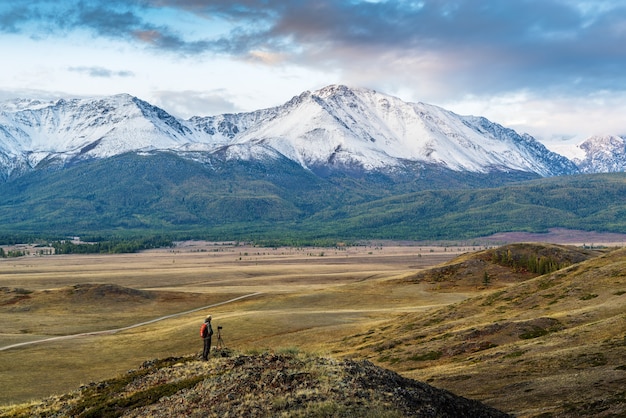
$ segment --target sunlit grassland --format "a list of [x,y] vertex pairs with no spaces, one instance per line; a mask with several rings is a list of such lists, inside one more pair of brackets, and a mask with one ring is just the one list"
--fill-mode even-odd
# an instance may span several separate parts
[[[0,292],[0,369],[0,405],[66,392],[87,383],[126,373],[148,359],[198,355],[202,345],[197,332],[204,315],[212,313],[214,327],[221,326],[226,347],[239,353],[302,352],[338,358],[366,359],[409,377],[524,417],[559,415],[573,417],[596,414],[619,417],[624,411],[626,325],[624,314],[626,291],[626,250],[606,247],[591,249],[580,246],[527,243],[480,251],[474,248],[352,247],[338,249],[222,247],[187,243],[174,251],[162,250],[130,255],[86,257],[28,257],[0,263],[1,286],[22,283],[25,290]],[[158,322],[122,331],[33,344],[1,351],[2,347],[15,342],[85,331],[85,328],[124,326],[175,312],[185,313]],[[532,274],[509,260],[527,260],[530,253],[540,258],[549,255],[559,267],[544,275]],[[215,305],[189,313],[185,312],[207,305]],[[506,261],[494,255],[507,254]]]
[[373,329],[394,316],[455,302],[466,298],[465,294],[429,292],[420,284],[399,287],[387,285],[389,281],[427,266],[440,263],[458,254],[449,250],[412,247],[354,247],[339,249],[260,248],[188,244],[177,249],[148,251],[139,254],[101,255],[33,256],[0,261],[0,287],[25,289],[24,298],[0,304],[0,348],[17,343],[39,339],[119,328],[167,315],[221,303],[240,296],[256,294],[248,298],[115,333],[79,336],[75,338],[44,342],[0,351],[0,404],[14,403],[65,392],[87,383],[108,378],[137,367],[145,360],[200,352],[199,326],[206,313],[214,316],[214,327],[223,326],[222,334],[227,347],[239,350],[273,350],[294,348],[315,352],[333,352],[343,337]]
[[[521,417],[550,416],[561,412],[567,416],[622,416],[624,408],[626,325],[626,275],[625,250],[616,249],[573,266],[484,293],[477,293],[460,303],[422,312],[406,313],[396,320],[382,323],[379,332],[355,334],[344,340],[351,352],[410,377],[483,402]],[[606,415],[594,415],[603,410]]]

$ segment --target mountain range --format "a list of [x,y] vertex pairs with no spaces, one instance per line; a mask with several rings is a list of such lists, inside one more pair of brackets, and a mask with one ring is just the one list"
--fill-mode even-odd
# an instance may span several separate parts
[[527,134],[520,134],[481,117],[461,116],[436,106],[422,103],[407,103],[397,98],[371,90],[333,85],[313,92],[304,92],[281,106],[252,112],[180,119],[138,98],[125,94],[95,99],[63,99],[51,102],[32,100],[12,100],[0,104],[0,175],[6,179],[37,168],[68,165],[81,161],[111,157],[127,152],[145,152],[168,151],[193,159],[206,160],[208,156],[222,160],[271,160],[286,158],[313,172],[323,173],[329,170],[394,172],[425,165],[437,166],[459,172],[487,173],[512,171],[534,173],[542,177],[583,172],[621,171],[626,160],[623,144],[620,155],[614,153],[618,140],[590,139],[585,147],[588,157],[580,161],[572,161],[551,151]]
[[626,156],[622,137],[593,137],[580,145],[586,157],[571,160],[548,149],[540,141],[480,117],[462,116],[433,105],[407,102],[372,90],[333,85],[313,92],[304,92],[283,105],[254,112],[180,119],[153,105],[127,94],[95,99],[65,99],[54,101],[16,100],[0,103],[0,234],[48,234],[93,234],[141,231],[150,233],[175,232],[188,236],[233,239],[266,238],[270,239],[381,238],[422,239],[473,237],[505,231],[541,232],[553,227],[616,232],[626,232],[623,174],[597,174],[624,171]]

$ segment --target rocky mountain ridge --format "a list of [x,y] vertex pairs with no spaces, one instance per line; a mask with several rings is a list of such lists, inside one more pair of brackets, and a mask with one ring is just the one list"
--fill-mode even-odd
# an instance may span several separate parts
[[308,170],[371,171],[394,171],[429,165],[460,172],[484,173],[495,172],[525,172],[545,176],[563,175],[578,172],[576,165],[566,158],[549,150],[529,135],[522,135],[481,117],[461,116],[436,106],[420,103],[407,103],[397,98],[371,90],[334,85],[312,92],[305,92],[280,106],[248,113],[230,114],[181,120],[161,109],[132,96],[124,94],[97,99],[77,99],[49,102],[25,100],[0,103],[0,174],[5,178],[42,167],[63,166],[86,160],[105,158],[128,152],[145,152],[166,151],[197,159],[212,158],[249,161],[288,158]]

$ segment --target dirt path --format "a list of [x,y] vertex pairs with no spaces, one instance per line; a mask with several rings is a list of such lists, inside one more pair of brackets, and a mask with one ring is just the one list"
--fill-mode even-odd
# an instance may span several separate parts
[[147,321],[116,329],[106,330],[53,337],[30,341],[9,345],[4,347],[0,347],[0,351],[2,351],[34,344],[70,339],[86,336],[102,335],[107,334],[112,334],[150,324],[172,318],[185,315],[206,309],[215,307],[230,303],[262,294],[260,291],[225,301],[210,305],[201,307],[178,313],[168,315]]

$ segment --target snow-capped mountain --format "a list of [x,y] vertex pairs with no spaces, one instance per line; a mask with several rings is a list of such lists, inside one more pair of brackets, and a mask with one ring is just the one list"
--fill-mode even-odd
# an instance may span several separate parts
[[254,154],[250,149],[261,148],[273,150],[309,168],[333,166],[338,167],[360,167],[367,170],[401,167],[408,162],[419,162],[439,165],[457,171],[485,172],[494,171],[521,171],[532,172],[545,176],[568,173],[576,169],[568,160],[548,150],[530,136],[520,136],[515,132],[481,118],[460,116],[436,106],[420,103],[407,103],[397,98],[366,89],[353,89],[343,86],[330,86],[314,92],[306,92],[279,107],[249,114],[236,115],[230,120],[210,118],[194,118],[195,128],[210,132],[228,149],[246,150],[247,155]]
[[86,99],[60,100],[53,102],[25,101],[0,104],[0,153],[25,160],[29,166],[34,167],[44,159],[57,158],[63,161],[81,156],[95,158],[104,158],[130,151],[168,149],[187,142],[191,131],[175,118],[162,110],[129,95],[124,94],[94,100]]
[[329,86],[317,91],[303,93],[281,106],[248,113],[230,114],[181,120],[148,103],[126,94],[97,99],[60,100],[53,102],[31,101],[13,101],[0,104],[0,169],[6,176],[12,172],[32,169],[43,163],[63,164],[84,159],[104,158],[131,151],[173,151],[185,155],[205,153],[224,159],[246,159],[289,158],[307,169],[396,170],[415,163],[436,165],[455,171],[476,173],[520,171],[547,176],[575,173],[578,169],[571,161],[549,150],[530,136],[522,135],[480,117],[461,116],[436,106],[420,103],[407,103],[397,98],[371,90],[350,88],[343,86]]
[[580,158],[573,158],[581,172],[587,173],[602,172],[622,172],[626,171],[626,138],[612,135],[603,135],[601,136],[591,136],[576,147],[584,152],[584,157]]

